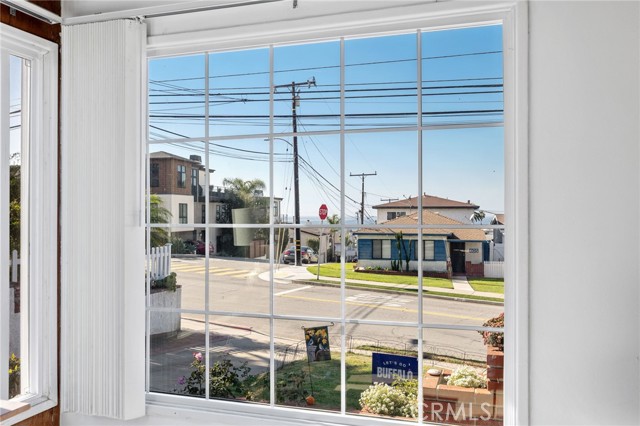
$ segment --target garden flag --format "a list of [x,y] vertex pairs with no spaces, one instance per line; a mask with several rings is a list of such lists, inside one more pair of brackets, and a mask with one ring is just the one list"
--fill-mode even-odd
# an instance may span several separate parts
[[331,360],[328,331],[328,326],[319,326],[321,327],[304,328],[305,336],[305,341],[308,359],[309,362],[322,361]]

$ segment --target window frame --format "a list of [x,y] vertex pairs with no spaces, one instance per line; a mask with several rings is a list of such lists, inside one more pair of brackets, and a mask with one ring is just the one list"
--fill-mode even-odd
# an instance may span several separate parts
[[[528,6],[526,2],[510,1],[481,1],[474,4],[450,2],[405,7],[396,14],[383,9],[362,12],[342,14],[327,28],[327,17],[301,19],[297,21],[292,17],[291,25],[283,29],[282,23],[277,24],[252,25],[236,28],[229,27],[184,33],[153,35],[148,38],[147,58],[190,54],[206,51],[235,50],[259,46],[309,42],[375,34],[379,35],[418,29],[423,31],[476,25],[491,22],[503,25],[505,177],[505,214],[511,218],[504,227],[507,239],[505,258],[509,259],[504,278],[519,284],[505,289],[505,331],[509,336],[505,343],[505,395],[504,424],[529,424],[528,405],[528,256],[528,82]],[[147,394],[149,407],[166,404],[197,407],[201,410],[273,417],[316,421],[320,418],[350,424],[371,424],[379,421],[368,418],[356,418],[340,414],[309,412],[273,406],[265,407],[246,405],[239,407],[231,401],[207,401],[210,406],[205,407],[197,401],[188,401],[178,396]],[[158,407],[158,412],[166,414],[166,410]],[[379,423],[389,423],[386,419]]]
[[186,188],[186,166],[179,163],[176,167],[177,174],[177,178],[176,182],[177,188]]
[[160,163],[158,162],[152,162],[150,165],[150,185],[152,188],[156,188],[160,186],[159,182],[160,170]]
[[188,204],[186,203],[180,203],[178,204],[179,222],[180,224],[184,224],[188,223]]
[[[30,109],[29,126],[30,141],[29,146],[29,173],[30,189],[28,194],[30,233],[28,239],[30,254],[27,266],[30,278],[28,284],[29,312],[24,321],[28,323],[28,374],[25,375],[29,392],[16,397],[11,400],[31,404],[29,409],[7,420],[3,424],[9,425],[22,421],[58,405],[58,337],[57,330],[58,322],[58,163],[53,159],[58,159],[58,45],[7,25],[0,24],[2,35],[0,39],[1,56],[0,77],[3,92],[9,88],[9,80],[6,76],[9,55],[19,56],[30,61],[31,73],[29,105]],[[8,308],[0,302],[0,342],[8,341]],[[3,138],[8,136],[9,128],[4,116],[8,117],[8,103],[1,106],[3,116],[1,125]],[[7,257],[2,248],[0,259],[0,270],[9,270]],[[5,289],[3,277],[0,301],[8,301],[8,284]],[[3,211],[0,215],[3,223],[8,223],[8,218]],[[4,179],[3,175],[0,193],[4,198]],[[5,357],[0,355],[0,362],[5,363]]]
[[[435,260],[435,240],[423,240],[423,260],[431,261]],[[432,256],[431,257],[427,257],[427,244],[430,243],[431,247],[431,252]]]

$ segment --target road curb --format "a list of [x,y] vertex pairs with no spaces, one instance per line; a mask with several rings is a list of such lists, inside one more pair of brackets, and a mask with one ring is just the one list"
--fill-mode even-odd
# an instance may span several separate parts
[[[431,294],[427,291],[426,297],[445,300],[452,300],[461,302],[483,304],[497,306],[504,306],[503,302],[483,300],[471,299],[455,296],[448,296]],[[391,288],[367,287],[352,286],[347,283],[346,288],[367,290],[385,293],[402,294],[407,293]],[[340,287],[340,283],[335,284],[324,282],[319,282],[304,280],[291,280],[292,283],[303,285],[307,285],[331,287]],[[413,293],[417,295],[417,292]]]

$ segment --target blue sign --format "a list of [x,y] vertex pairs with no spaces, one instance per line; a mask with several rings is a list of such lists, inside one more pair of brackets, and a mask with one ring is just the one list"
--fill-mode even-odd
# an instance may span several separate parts
[[417,357],[404,356],[372,352],[372,382],[384,383],[391,384],[394,380],[399,379],[409,380],[418,378],[418,361]]

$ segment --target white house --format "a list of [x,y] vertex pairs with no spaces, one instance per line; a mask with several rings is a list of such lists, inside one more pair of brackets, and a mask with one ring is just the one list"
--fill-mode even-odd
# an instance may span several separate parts
[[[462,223],[472,223],[470,219],[479,206],[474,204],[469,200],[465,202],[458,201],[431,195],[424,194],[421,198],[422,202],[422,208],[428,211],[435,212],[453,219]],[[386,203],[372,206],[377,212],[377,223],[380,224],[400,216],[408,215],[418,210],[419,197],[410,197],[406,199],[393,201]]]

